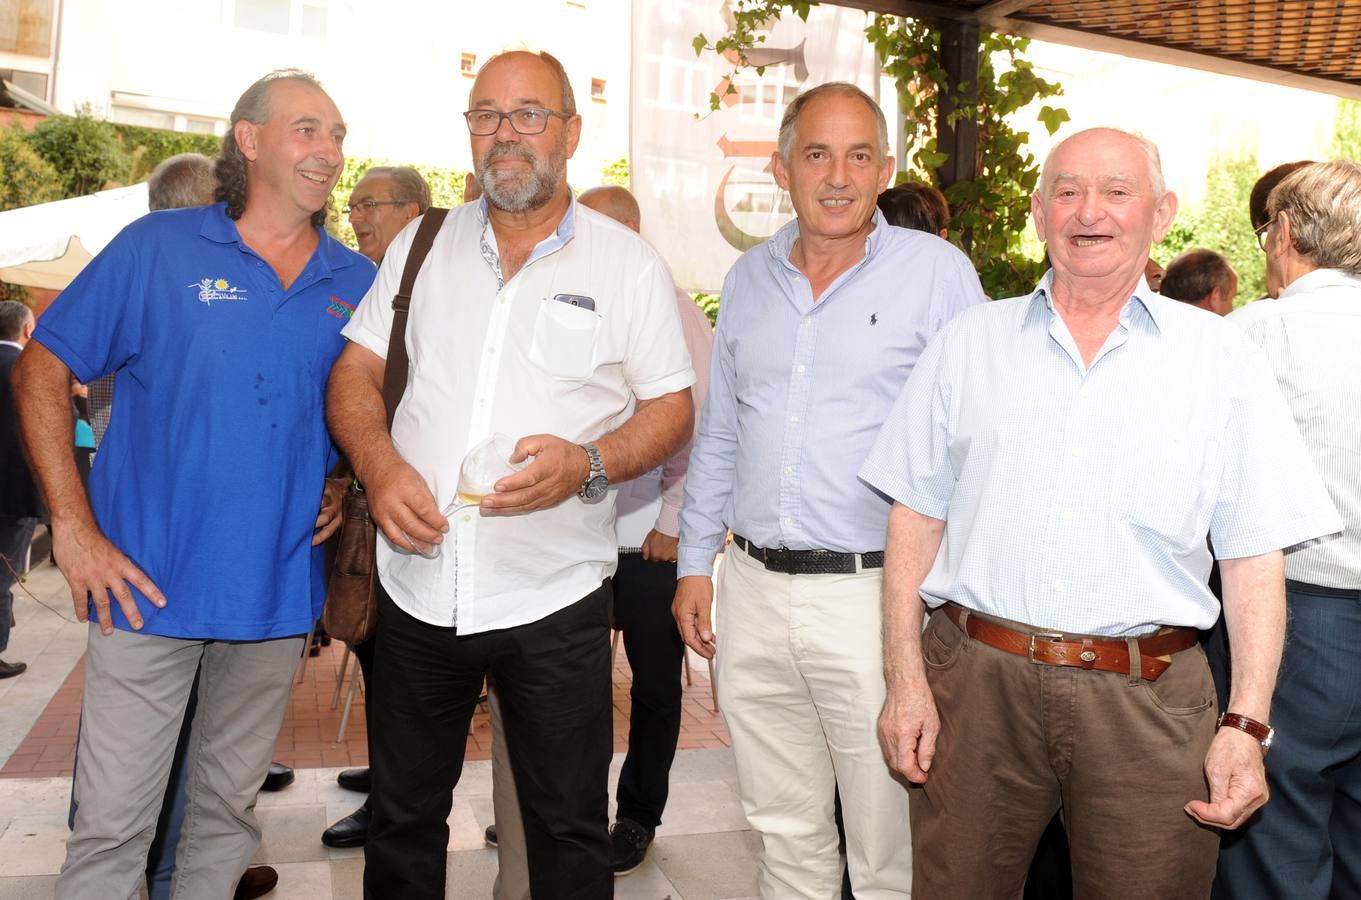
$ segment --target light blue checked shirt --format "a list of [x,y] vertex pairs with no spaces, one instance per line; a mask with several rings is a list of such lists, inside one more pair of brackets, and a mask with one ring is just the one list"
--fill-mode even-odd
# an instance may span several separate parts
[[985,299],[969,258],[936,236],[889,226],[877,211],[864,258],[838,278],[815,303],[808,280],[787,258],[799,234],[796,220],[739,259],[726,278],[715,339],[709,392],[691,459],[681,519],[678,575],[708,575],[728,527],[761,546],[863,553],[884,547],[889,503],[855,476],[896,396],[931,336],[958,312]]
[[1031,295],[1000,301],[958,317],[927,347],[860,472],[865,481],[923,515],[946,520],[945,538],[920,593],[931,608],[951,600],[969,609],[1055,631],[1127,636],[1165,625],[1211,627],[1220,606],[1205,584],[1211,565],[1207,532],[1220,559],[1253,556],[1338,532],[1342,526],[1262,354],[1236,327],[1209,313],[1152,293],[1142,279],[1105,345],[1086,371],[1075,341],[1051,303],[1051,272]]

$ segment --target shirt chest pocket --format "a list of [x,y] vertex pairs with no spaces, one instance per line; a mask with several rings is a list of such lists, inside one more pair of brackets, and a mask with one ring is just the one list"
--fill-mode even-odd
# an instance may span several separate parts
[[544,298],[539,305],[530,350],[530,360],[555,377],[579,380],[589,378],[594,371],[600,320],[595,311]]

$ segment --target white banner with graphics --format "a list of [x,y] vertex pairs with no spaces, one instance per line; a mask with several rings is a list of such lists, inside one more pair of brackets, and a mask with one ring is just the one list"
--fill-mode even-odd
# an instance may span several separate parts
[[[832,6],[813,6],[806,23],[791,14],[766,31],[766,40],[748,56],[754,65],[765,65],[763,76],[747,69],[736,76],[734,94],[725,93],[732,62],[709,51],[696,57],[692,42],[701,32],[712,40],[732,28],[731,10],[725,0],[633,0],[630,162],[632,188],[641,207],[643,235],[660,251],[673,270],[678,285],[689,290],[717,292],[727,271],[741,253],[764,240],[794,215],[788,196],[775,183],[769,165],[784,108],[802,89],[829,81],[851,81],[875,96],[879,80],[877,61],[864,33],[869,13]],[[709,112],[709,93],[717,91],[724,100],[717,111]]]

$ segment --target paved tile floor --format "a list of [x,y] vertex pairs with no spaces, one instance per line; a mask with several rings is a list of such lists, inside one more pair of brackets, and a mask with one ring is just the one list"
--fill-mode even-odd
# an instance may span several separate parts
[[[55,569],[47,565],[32,572],[26,585],[34,596],[16,595],[17,626],[5,658],[29,662],[29,672],[0,684],[0,899],[49,898],[64,852],[71,757],[78,714],[86,627],[73,620],[64,581]],[[261,794],[258,811],[265,835],[256,861],[271,864],[280,872],[280,885],[270,896],[279,900],[338,900],[361,897],[362,851],[327,849],[318,839],[325,826],[356,808],[361,796],[341,790],[333,778],[338,768],[366,763],[362,691],[357,691],[344,739],[336,742],[341,709],[330,709],[344,648],[335,643],[308,662],[302,683],[296,685],[276,754],[297,769],[297,782],[277,794]],[[672,776],[667,816],[645,865],[616,884],[616,896],[624,900],[726,900],[754,896],[756,842],[743,819],[726,729],[712,710],[707,668],[696,658],[692,686],[686,689],[682,739]],[[482,830],[491,820],[489,728],[484,712],[479,712],[468,745],[468,761],[450,819],[448,898],[487,898],[495,875],[496,853],[483,845]],[[621,648],[615,670],[616,751],[622,751],[627,732],[629,670]],[[611,770],[612,787],[623,757],[617,752]]]

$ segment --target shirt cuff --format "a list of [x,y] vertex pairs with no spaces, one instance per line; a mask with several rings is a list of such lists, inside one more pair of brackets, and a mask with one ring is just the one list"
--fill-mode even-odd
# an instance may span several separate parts
[[699,547],[682,545],[678,550],[677,578],[695,575],[712,577],[714,561],[717,551]]

